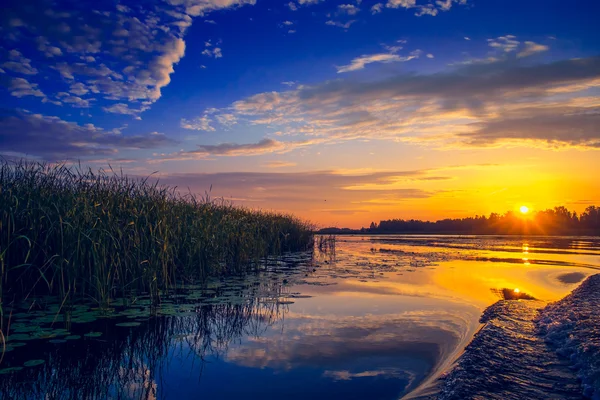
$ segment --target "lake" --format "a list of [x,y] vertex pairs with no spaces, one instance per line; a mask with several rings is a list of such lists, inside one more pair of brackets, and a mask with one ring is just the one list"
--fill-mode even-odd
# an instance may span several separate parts
[[509,295],[528,296],[545,301],[560,300],[586,277],[600,271],[600,239],[587,237],[519,237],[407,235],[382,236],[337,236],[334,251],[292,254],[267,260],[262,272],[255,275],[212,280],[205,284],[187,284],[163,297],[160,307],[152,307],[149,298],[140,295],[126,307],[117,300],[111,313],[95,309],[93,301],[70,309],[47,298],[31,299],[4,311],[12,318],[6,350],[0,367],[0,399],[86,398],[109,399],[307,399],[406,399],[424,392],[450,366],[480,327],[479,319],[484,308]]

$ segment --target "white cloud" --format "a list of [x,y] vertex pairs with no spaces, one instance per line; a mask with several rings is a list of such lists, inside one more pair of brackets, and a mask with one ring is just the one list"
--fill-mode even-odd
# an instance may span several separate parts
[[[75,6],[69,12],[55,11],[52,5],[42,0],[17,3],[6,12],[6,21],[14,21],[7,28],[6,34],[13,38],[13,50],[0,67],[8,74],[31,75],[42,73],[44,79],[55,83],[47,94],[54,99],[59,92],[68,92],[73,96],[71,105],[83,105],[75,97],[86,95],[91,106],[101,109],[105,102],[97,100],[109,100],[128,105],[127,110],[145,110],[161,97],[161,90],[170,83],[176,65],[185,54],[184,35],[191,24],[194,16],[204,16],[213,11],[255,4],[255,0],[162,0],[160,6],[138,7],[128,7],[122,4],[100,2],[93,7]],[[34,62],[20,54],[31,49],[38,51],[45,57],[33,57]],[[222,51],[218,46],[211,50],[211,57],[222,58]],[[105,106],[104,109],[117,111],[122,107]],[[58,72],[64,81],[57,80],[54,70]],[[81,62],[72,62],[78,58]],[[25,91],[16,92],[24,95]]]
[[386,7],[391,8],[410,8],[415,7],[416,3],[416,0],[388,0]]
[[506,36],[501,36],[495,39],[488,39],[488,45],[491,47],[507,53],[516,51],[520,43],[514,35],[504,35]]
[[213,48],[206,48],[201,54],[209,57],[220,58],[222,58],[222,52],[221,48],[217,47]]
[[[401,8],[410,9],[414,8],[418,11],[414,12],[416,16],[421,16],[425,15],[434,16],[438,15],[440,11],[444,12],[449,11],[454,3],[465,5],[468,0],[437,0],[434,5],[431,3],[423,5],[418,5],[416,0],[389,0],[386,4],[386,8]],[[376,9],[371,11],[374,13],[381,11],[381,6]]]
[[191,16],[203,16],[212,11],[237,7],[245,5],[252,5],[256,4],[256,0],[164,0],[168,3],[174,6],[183,6],[185,12]]
[[432,59],[434,58],[434,55],[430,53],[429,52],[426,56],[427,58]]
[[192,120],[182,119],[180,123],[180,126],[185,129],[195,130],[208,131],[215,131],[215,128],[211,126],[211,119],[206,115],[202,116],[204,117],[199,117]]
[[343,73],[353,71],[361,70],[367,65],[373,63],[382,63],[403,62],[411,60],[419,57],[421,51],[413,51],[410,55],[406,56],[401,56],[397,54],[387,53],[383,53],[367,55],[363,55],[352,60],[349,65],[340,66],[336,67],[338,73]]
[[438,15],[439,11],[439,9],[435,8],[436,7],[431,4],[427,4],[429,5],[421,6],[417,7],[418,9],[415,15],[419,17],[425,15],[434,16]]
[[8,57],[10,61],[7,61],[1,64],[2,68],[24,75],[34,75],[38,74],[38,70],[30,65],[31,59],[26,58],[17,50],[14,49],[8,52]]
[[215,115],[216,120],[222,125],[227,127],[231,127],[237,123],[237,117],[233,114],[229,113],[225,113],[223,114],[219,114]]
[[337,6],[340,13],[343,13],[349,15],[356,15],[360,10],[359,8],[351,4],[342,4]]
[[56,97],[63,103],[65,104],[69,104],[74,107],[79,108],[87,108],[91,105],[90,104],[89,100],[80,98],[81,97],[71,95],[71,94],[64,92],[59,92]]
[[46,98],[45,94],[39,89],[37,84],[31,83],[25,79],[21,78],[12,78],[8,86],[11,95],[19,98],[29,96],[39,97]]
[[122,103],[118,103],[108,107],[103,107],[103,110],[106,112],[118,114],[137,116],[142,112],[146,110],[147,106],[140,109],[134,109],[130,108],[128,104]]
[[351,20],[345,23],[340,22],[331,20],[327,20],[329,21],[326,21],[326,25],[334,26],[337,27],[345,29],[349,29],[352,24],[356,22],[356,20]]
[[534,42],[530,41],[525,41],[525,48],[518,53],[516,57],[526,57],[532,55],[536,53],[543,52],[549,50],[549,47],[545,45],[538,44]]
[[383,4],[381,3],[377,3],[371,7],[371,13],[373,14],[377,14],[382,12],[383,8]]

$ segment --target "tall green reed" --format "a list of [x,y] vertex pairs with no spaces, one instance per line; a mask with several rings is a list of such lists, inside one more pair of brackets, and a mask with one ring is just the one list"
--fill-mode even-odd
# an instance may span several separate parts
[[148,291],[155,298],[178,283],[201,280],[211,276],[243,273],[257,267],[265,256],[312,248],[312,226],[294,216],[237,207],[227,202],[180,193],[174,188],[160,185],[157,181],[133,178],[110,171],[85,169],[80,166],[54,165],[42,163],[0,161],[0,300],[9,298],[22,299],[32,294],[49,294],[63,299],[92,298],[102,305],[108,305],[113,297]]

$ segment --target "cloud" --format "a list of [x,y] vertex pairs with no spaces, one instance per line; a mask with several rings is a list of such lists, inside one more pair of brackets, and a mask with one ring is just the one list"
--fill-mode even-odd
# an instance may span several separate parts
[[271,161],[266,163],[263,165],[269,168],[275,168],[292,167],[297,165],[297,164],[293,162],[279,161]]
[[535,43],[535,42],[530,41],[526,41],[525,44],[525,48],[517,54],[517,57],[526,57],[532,55],[536,53],[547,51],[549,48],[548,46]]
[[501,36],[495,39],[488,39],[488,45],[491,47],[507,53],[516,51],[520,43],[514,35],[508,35],[504,36]]
[[[468,0],[439,0],[432,4],[432,3],[423,5],[417,4],[417,0],[389,0],[386,4],[386,8],[393,8],[416,9],[415,15],[420,16],[427,15],[432,16],[436,16],[440,11],[444,12],[449,11],[454,3],[465,5]],[[381,7],[377,7],[375,11],[372,7],[372,12],[376,13],[381,11]]]
[[352,60],[350,64],[342,66],[336,67],[338,73],[342,73],[359,70],[363,69],[366,65],[373,63],[380,63],[403,62],[418,58],[420,53],[416,51],[407,56],[402,57],[396,54],[386,53],[381,53],[369,55],[363,55]]
[[[528,138],[526,145],[579,146],[596,147],[591,140],[570,140],[567,124],[557,124],[557,129],[565,129],[565,134],[559,135],[550,130],[544,138],[543,128],[536,130],[537,134],[529,139],[526,125],[513,124],[511,129],[522,129],[523,133],[500,136],[494,128],[494,135],[484,130],[486,123],[498,123],[498,118],[511,120],[536,116],[531,122],[539,126],[538,109],[552,105],[556,110],[569,108],[569,112],[582,114],[599,107],[600,98],[592,96],[578,100],[584,90],[600,86],[600,57],[556,61],[551,63],[533,64],[514,58],[489,63],[457,66],[446,71],[431,74],[402,73],[385,78],[362,81],[351,79],[330,81],[280,92],[265,92],[234,102],[225,111],[252,125],[261,125],[277,131],[280,136],[291,135],[331,141],[347,140],[363,138],[392,140],[442,148],[450,146],[489,146],[490,141],[500,146],[503,142],[514,144],[515,138]],[[587,132],[582,136],[589,138],[596,134],[593,125],[581,123],[580,130]],[[343,68],[362,68],[366,59]],[[513,112],[520,109],[525,114],[517,115]],[[479,129],[481,135],[469,137]],[[591,116],[581,119],[586,122]]]
[[246,5],[252,5],[256,4],[256,0],[166,0],[167,3],[179,7],[183,6],[186,13],[192,16],[203,16],[213,11],[238,7]]
[[212,43],[209,41],[205,43],[206,47],[202,53],[202,55],[209,57],[219,58],[223,57],[223,54],[220,47],[212,47]]
[[345,29],[349,29],[352,24],[356,22],[356,20],[351,20],[345,23],[340,22],[338,21],[329,20],[324,24],[337,27]]
[[227,143],[216,145],[199,145],[197,152],[212,155],[228,156],[251,155],[261,154],[280,151],[285,148],[285,144],[276,140],[270,139],[263,139],[256,143],[245,144]]
[[472,124],[475,130],[458,135],[467,139],[466,144],[476,146],[492,146],[500,142],[508,142],[514,145],[523,145],[530,141],[543,144],[550,147],[562,147],[566,145],[575,147],[600,149],[600,105],[589,109],[576,107],[542,107],[501,114],[496,117],[483,122]]
[[145,110],[145,108],[138,109],[134,109],[130,108],[128,104],[122,103],[118,103],[108,107],[103,107],[103,110],[110,113],[138,116],[139,114]]
[[225,113],[221,114],[215,115],[216,120],[222,125],[227,127],[231,127],[237,123],[237,118],[234,114],[228,113]]
[[196,118],[192,120],[182,119],[180,123],[180,126],[185,129],[195,130],[210,131],[215,131],[215,128],[211,126],[211,119],[206,115]]
[[352,15],[356,15],[359,11],[360,13],[360,9],[354,5],[350,4],[340,4],[342,5],[338,5],[338,11],[343,14]]
[[[6,60],[1,66],[6,73],[21,75],[41,75],[38,83],[49,98],[55,98],[59,92],[67,92],[74,96],[89,96],[83,100],[99,110],[116,110],[127,104],[129,110],[145,110],[160,98],[162,89],[170,83],[175,67],[185,54],[184,36],[191,24],[193,17],[206,15],[210,12],[255,4],[255,0],[152,0],[144,7],[130,7],[112,2],[100,2],[91,7],[83,3],[69,3],[69,9],[65,11],[49,0],[33,0],[28,2],[18,2],[4,11],[1,17],[4,35],[10,36],[13,49],[5,54]],[[221,49],[211,49],[211,56],[217,58],[222,56]],[[71,99],[73,105],[82,105],[74,99]]]
[[416,0],[389,0],[386,5],[386,7],[391,8],[410,8],[415,7],[416,3]]
[[39,89],[37,84],[30,82],[23,78],[11,78],[8,84],[8,89],[11,95],[19,98],[27,96],[32,96],[44,98],[46,97],[44,93]]
[[370,8],[372,14],[377,14],[382,12],[383,8],[383,4],[381,3],[377,3]]
[[210,156],[253,156],[273,153],[278,154],[286,153],[296,149],[322,143],[322,140],[318,139],[290,142],[284,142],[268,138],[264,138],[256,143],[237,144],[239,143],[223,143],[215,145],[197,145],[197,149],[189,151],[181,151],[176,153],[165,155],[164,157],[154,160],[154,162],[161,162],[173,160],[188,160],[201,159]]
[[73,107],[78,108],[89,108],[90,106],[90,101],[70,94],[65,92],[59,92],[56,97],[64,104],[69,104]]
[[81,125],[72,122],[68,122],[56,117],[25,113],[21,111],[11,111],[0,114],[0,151],[36,156],[51,161],[81,158],[91,156],[114,156],[122,150],[150,149],[173,143],[167,137],[161,134],[153,134],[129,136],[107,132],[91,124]]
[[45,38],[41,36],[36,39],[36,40],[38,44],[38,50],[43,53],[45,57],[50,58],[51,58],[64,55],[61,49],[55,46],[50,45],[49,41]]
[[[304,210],[330,213],[334,210],[345,210],[350,209],[354,212],[368,211],[379,205],[396,205],[411,199],[421,199],[436,196],[436,192],[410,187],[432,176],[427,170],[398,171],[345,172],[331,171],[277,172],[243,172],[163,174],[160,178],[164,184],[181,187],[189,187],[192,192],[202,193],[212,185],[214,195],[229,198],[247,199],[254,204],[259,203],[263,206],[277,205],[279,209],[301,205]],[[217,152],[230,154],[242,151],[247,155],[257,152],[257,147],[241,149],[237,146],[220,146]],[[281,168],[289,166],[287,162],[275,162],[264,165],[270,168]],[[214,152],[216,148],[212,147],[207,149]],[[268,143],[261,147],[273,146]]]
[[8,59],[10,60],[0,64],[4,69],[12,71],[22,75],[34,75],[38,74],[38,70],[30,65],[31,59],[26,58],[17,50],[14,49],[8,52]]

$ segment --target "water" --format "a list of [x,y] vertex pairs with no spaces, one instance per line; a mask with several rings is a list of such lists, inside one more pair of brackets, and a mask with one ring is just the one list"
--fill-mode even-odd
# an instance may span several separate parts
[[[526,294],[544,302],[562,298],[586,277],[600,271],[600,238],[527,238],[459,236],[339,236],[334,253],[295,254],[278,261],[272,259],[265,271],[256,276],[211,281],[206,289],[192,286],[165,301],[158,310],[149,308],[149,301],[141,296],[132,308],[117,307],[111,319],[87,306],[73,311],[70,324],[63,321],[59,305],[44,305],[42,298],[13,308],[16,339],[9,337],[9,349],[0,365],[0,399],[84,398],[111,399],[253,399],[332,399],[387,399],[410,398],[426,391],[451,365],[479,328],[479,318],[485,308],[510,293]],[[38,360],[39,365],[23,366],[26,361]],[[34,331],[29,326],[42,326]]]

